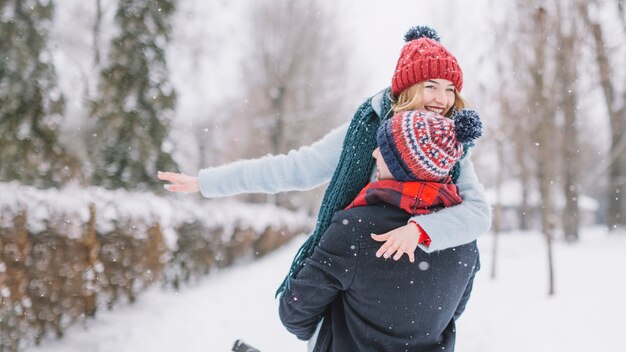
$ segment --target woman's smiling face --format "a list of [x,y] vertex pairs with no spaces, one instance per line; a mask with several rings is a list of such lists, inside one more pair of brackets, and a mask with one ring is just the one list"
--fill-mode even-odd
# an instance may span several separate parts
[[423,98],[423,104],[425,109],[436,113],[440,115],[445,116],[455,102],[455,89],[454,85],[451,81],[444,79],[432,79],[430,80],[424,81]]

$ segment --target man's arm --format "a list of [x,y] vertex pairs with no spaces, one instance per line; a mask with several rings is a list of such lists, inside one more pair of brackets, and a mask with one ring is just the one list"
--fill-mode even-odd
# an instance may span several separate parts
[[301,340],[309,340],[313,334],[322,315],[340,292],[349,288],[354,277],[358,257],[359,243],[353,233],[353,225],[358,223],[345,212],[341,212],[336,215],[311,256],[305,260],[305,264],[296,277],[290,280],[291,290],[287,291],[281,296],[279,304],[279,315],[284,326]]

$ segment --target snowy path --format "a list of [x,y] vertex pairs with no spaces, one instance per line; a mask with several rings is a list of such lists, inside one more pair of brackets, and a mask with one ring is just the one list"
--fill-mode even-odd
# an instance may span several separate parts
[[179,351],[192,352],[199,351],[216,352],[229,351],[237,337],[265,351],[291,351],[306,350],[306,344],[293,337],[282,327],[277,314],[277,302],[274,298],[274,292],[286,271],[299,244],[298,238],[283,248],[255,262],[248,263],[213,274],[197,285],[183,288],[178,292],[154,288],[140,296],[134,305],[118,306],[112,312],[98,311],[96,320],[87,322],[87,330],[80,327],[70,330],[65,339],[45,342],[46,346],[32,350],[42,352],[98,352]]
[[[580,244],[573,246],[557,242],[555,247],[557,291],[556,297],[547,297],[547,274],[543,238],[534,234],[518,234],[501,237],[498,280],[493,282],[490,277],[492,236],[484,236],[480,243],[483,268],[477,279],[472,299],[465,314],[458,323],[457,350],[461,352],[626,351],[624,335],[626,307],[626,236],[610,236],[598,230],[586,230]],[[280,326],[273,294],[300,242],[296,240],[284,248],[256,262],[243,265],[209,276],[204,282],[176,293],[155,288],[140,297],[135,305],[119,306],[112,312],[99,312],[96,320],[70,330],[64,339],[44,341],[45,346],[29,350],[35,352],[68,352],[203,351],[216,352],[229,351],[234,339],[241,338],[265,352],[306,351],[305,344],[291,336]]]

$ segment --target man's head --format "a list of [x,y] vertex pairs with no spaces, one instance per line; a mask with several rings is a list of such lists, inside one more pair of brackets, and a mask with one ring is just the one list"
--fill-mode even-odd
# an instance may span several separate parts
[[380,180],[395,179],[391,173],[380,151],[380,147],[377,147],[372,154],[372,155],[376,161],[376,180]]
[[471,110],[462,110],[458,112],[450,119],[426,110],[415,110],[394,114],[390,119],[383,121],[377,133],[378,148],[372,153],[377,165],[377,179],[395,179],[399,181],[422,181],[443,182],[448,176],[450,171],[455,164],[463,156],[463,143],[469,143],[482,135],[482,124],[477,114]]

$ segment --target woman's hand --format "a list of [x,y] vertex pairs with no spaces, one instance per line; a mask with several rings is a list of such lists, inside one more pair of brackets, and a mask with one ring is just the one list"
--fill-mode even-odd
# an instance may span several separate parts
[[193,193],[199,191],[199,185],[198,178],[184,174],[179,173],[165,172],[158,171],[157,177],[161,180],[171,182],[171,184],[167,184],[163,187],[167,190],[171,192],[176,192]]
[[377,258],[378,257],[390,258],[395,252],[393,259],[397,261],[401,258],[404,253],[408,255],[410,262],[415,262],[414,253],[417,247],[420,235],[417,227],[414,223],[410,223],[381,235],[371,234],[373,239],[380,242],[385,242],[376,253]]

